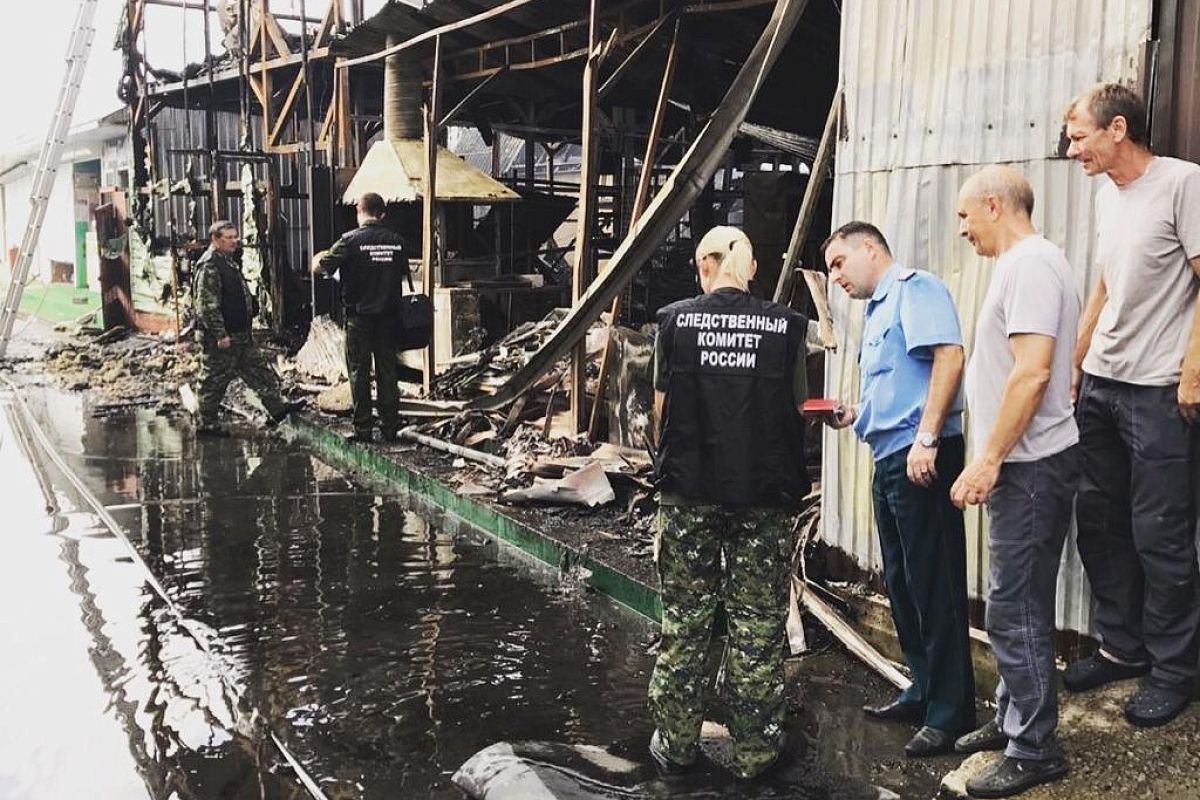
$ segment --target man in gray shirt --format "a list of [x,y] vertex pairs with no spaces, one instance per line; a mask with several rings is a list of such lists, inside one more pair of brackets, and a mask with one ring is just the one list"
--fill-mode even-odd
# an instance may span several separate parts
[[960,232],[981,256],[997,259],[979,315],[966,383],[973,458],[950,490],[955,505],[988,503],[990,575],[985,621],[1000,675],[995,718],[955,743],[960,752],[1003,748],[1005,756],[966,784],[973,797],[1006,797],[1065,775],[1069,768],[1055,734],[1058,719],[1055,666],[1055,606],[1057,575],[1079,476],[1078,433],[1071,406],[1072,357],[1081,309],[1067,260],[1059,248],[1036,233],[1030,218],[1035,197],[1022,173],[1008,167],[990,166],[971,177],[959,191]]
[[1200,238],[1200,165],[1155,155],[1148,149],[1144,103],[1125,87],[1111,84],[1095,87],[1077,98],[1066,111],[1069,152],[1089,175],[1108,175],[1097,201],[1097,260],[1102,273],[1085,309],[1075,356],[1079,383],[1076,414],[1080,430],[1082,476],[1077,504],[1079,550],[1095,596],[1094,624],[1102,646],[1096,655],[1068,666],[1063,681],[1069,690],[1083,691],[1115,680],[1149,674],[1125,707],[1125,717],[1136,726],[1165,725],[1186,707],[1194,690],[1197,671],[1200,604],[1196,546],[1197,422],[1200,418]]

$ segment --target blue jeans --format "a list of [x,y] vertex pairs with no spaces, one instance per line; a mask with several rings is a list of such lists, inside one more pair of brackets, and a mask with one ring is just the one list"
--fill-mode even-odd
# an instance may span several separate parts
[[987,504],[989,517],[990,586],[986,612],[986,625],[1000,675],[996,722],[1009,740],[1005,754],[1018,758],[1040,760],[1058,757],[1062,752],[1055,735],[1058,720],[1057,677],[1055,666],[1055,613],[1057,578],[1079,476],[1079,448],[1075,446],[1037,461],[1005,463]]
[[964,442],[959,435],[941,441],[936,462],[938,477],[929,489],[914,485],[907,477],[907,448],[876,461],[873,485],[873,499],[886,585],[899,641],[914,682],[900,697],[901,702],[926,704],[925,725],[956,735],[975,727],[975,691],[968,636],[965,532],[963,514],[951,504],[948,491],[964,467]]

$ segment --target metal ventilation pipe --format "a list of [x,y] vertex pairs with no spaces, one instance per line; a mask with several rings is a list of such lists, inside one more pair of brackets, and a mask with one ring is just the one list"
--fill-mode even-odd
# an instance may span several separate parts
[[[383,104],[384,138],[389,141],[422,139],[423,125],[421,105],[422,95],[422,72],[415,47],[385,57]],[[387,37],[388,48],[402,41],[392,34]]]

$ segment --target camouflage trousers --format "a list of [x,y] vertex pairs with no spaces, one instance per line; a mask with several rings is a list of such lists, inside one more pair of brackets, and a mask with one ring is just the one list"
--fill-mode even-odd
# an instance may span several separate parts
[[352,397],[354,430],[360,434],[370,434],[373,429],[371,386],[372,362],[374,366],[381,428],[385,434],[395,434],[399,424],[399,399],[397,354],[393,318],[386,315],[356,315],[347,317],[345,327],[346,340],[345,353]]
[[239,376],[257,395],[268,412],[273,415],[281,414],[284,408],[284,402],[281,396],[278,377],[262,355],[249,332],[231,334],[232,344],[228,349],[218,348],[214,339],[204,335],[201,340],[203,352],[198,391],[200,426],[215,427],[218,422],[220,406],[230,382]]
[[705,662],[718,605],[724,605],[728,623],[724,694],[728,725],[734,744],[734,770],[740,777],[754,777],[774,760],[783,742],[783,724],[786,707],[784,671],[786,622],[792,551],[790,518],[777,509],[726,509],[714,506],[661,506],[658,516],[659,549],[658,564],[663,608],[661,649],[650,681],[649,702],[668,757],[682,765],[694,762],[705,708]]

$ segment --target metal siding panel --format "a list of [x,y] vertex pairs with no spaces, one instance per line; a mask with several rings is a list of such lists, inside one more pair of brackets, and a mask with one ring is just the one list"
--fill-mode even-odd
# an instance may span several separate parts
[[950,0],[859,0],[846,3],[842,50],[849,136],[838,162],[838,172],[860,172],[929,165],[1024,160],[1053,156],[1058,148],[1062,110],[1075,94],[1098,80],[1137,80],[1143,44],[1149,35],[1150,0],[1061,0],[1051,3],[1015,0],[963,3]]
[[[957,234],[956,203],[960,183],[985,163],[1010,162],[1027,174],[1036,195],[1034,222],[1047,238],[1065,248],[1082,298],[1093,284],[1094,196],[1100,182],[1085,177],[1074,163],[1056,158],[1063,108],[1075,94],[1101,79],[1137,82],[1142,46],[1149,33],[1151,0],[1066,0],[1048,4],[1024,0],[991,0],[963,4],[952,0],[847,0],[843,22],[841,71],[846,98],[845,135],[837,152],[833,223],[863,218],[881,226],[899,261],[937,273],[947,283],[959,308],[967,344],[971,345],[976,315],[991,274],[992,262],[976,257]],[[872,467],[868,450],[848,432],[824,432],[823,538],[868,570],[880,569],[870,498]],[[830,298],[840,350],[826,361],[826,384],[832,397],[858,396],[857,354],[862,324],[862,304],[834,291]],[[1058,623],[1062,629],[1090,632],[1090,594],[1071,532],[1059,578]],[[976,508],[967,513],[969,591],[972,597],[984,598],[987,586],[986,514]]]
[[[883,229],[899,262],[936,273],[946,282],[958,307],[968,348],[972,345],[976,315],[990,280],[993,261],[977,257],[958,235],[955,208],[958,189],[979,165],[934,166],[846,176],[835,184],[834,224],[854,219],[873,221]],[[1033,221],[1048,238],[1063,247],[1072,265],[1081,297],[1091,287],[1095,274],[1092,264],[1093,198],[1100,181],[1086,177],[1072,161],[1039,159],[1013,163],[1029,177],[1037,199]],[[870,499],[871,463],[868,449],[847,432],[827,431],[824,438],[826,483],[824,500],[825,540],[851,556],[858,565],[869,570],[880,570]],[[830,299],[840,349],[828,359],[826,380],[831,397],[858,397],[859,381],[856,360],[861,335],[863,304],[835,290]],[[1060,577],[1059,624],[1065,629],[1088,632],[1090,596],[1073,541],[1073,530]],[[966,512],[968,551],[968,591],[973,598],[984,598],[987,587],[988,563],[986,514],[978,507]]]

